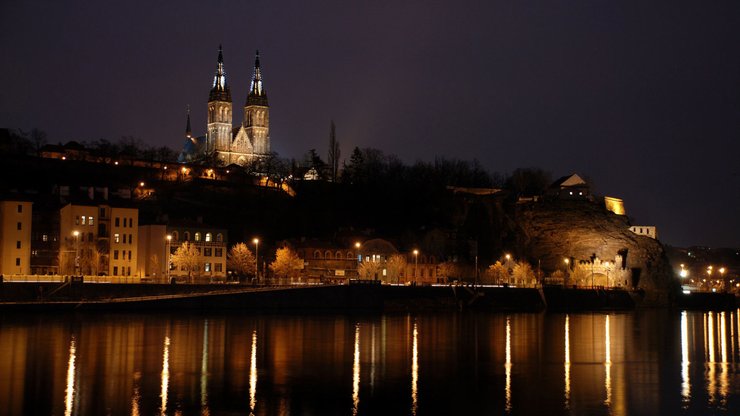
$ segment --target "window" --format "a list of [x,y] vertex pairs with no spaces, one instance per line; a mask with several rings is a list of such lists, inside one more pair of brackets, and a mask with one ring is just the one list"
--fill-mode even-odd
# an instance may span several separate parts
[[208,257],[212,256],[212,250],[209,246],[208,248],[203,248],[204,256],[208,256]]
[[223,235],[220,233],[219,232],[216,236],[216,241],[219,242],[223,242]]
[[201,236],[200,232],[196,232],[194,236],[194,240],[197,242],[201,241]]
[[119,243],[120,241],[120,234],[116,233],[114,235],[114,241],[115,243]]
[[86,217],[83,215],[81,218],[81,223],[82,225],[86,225]]
[[124,250],[121,251],[122,259],[122,260],[126,260],[126,251]]
[[105,218],[105,208],[100,208],[99,212],[100,218]]
[[75,225],[79,225],[80,224],[79,217],[80,216],[75,216]]
[[48,234],[42,234],[42,238],[41,238],[43,242],[47,242],[48,240]]
[[22,230],[22,224],[23,223],[19,222],[17,224],[17,230]]
[[314,259],[321,259],[321,252],[317,250],[315,250],[313,255]]
[[205,242],[211,242],[212,240],[212,234],[210,233],[206,233],[205,236]]
[[20,266],[21,259],[20,258],[16,258],[15,260],[15,264],[16,266]]
[[187,230],[185,233],[184,231],[184,239],[185,241],[189,241],[190,239],[190,234]]
[[210,272],[211,270],[211,263],[207,262],[205,264],[205,272]]
[[222,263],[216,263],[215,266],[215,271],[218,272],[222,272]]
[[354,257],[353,253],[348,251],[346,257],[349,261],[349,259],[353,259]]
[[88,235],[88,241],[91,242],[94,240],[94,236],[92,232],[89,232]]
[[118,250],[114,250],[114,260],[117,260],[119,257],[119,252]]
[[118,275],[118,268],[119,267],[115,266],[113,268],[113,275],[116,276]]
[[115,226],[115,227],[119,227],[120,225],[120,217],[116,217],[114,222]]
[[328,259],[332,259],[332,253],[330,251],[326,251],[325,254],[325,258]]
[[88,219],[88,225],[93,226],[94,224],[94,218],[91,216],[89,216]]
[[223,249],[221,248],[216,248],[215,251],[215,256],[218,257],[222,257],[223,255]]
[[173,231],[171,235],[172,235],[172,240],[174,241],[178,241],[179,237],[179,233],[177,231]]
[[19,249],[21,248],[21,241],[17,241],[16,244],[16,248]]
[[22,213],[22,209],[23,207],[20,203],[17,207],[17,211],[18,213]]
[[130,249],[128,252],[128,257],[129,261],[132,260],[132,252]]

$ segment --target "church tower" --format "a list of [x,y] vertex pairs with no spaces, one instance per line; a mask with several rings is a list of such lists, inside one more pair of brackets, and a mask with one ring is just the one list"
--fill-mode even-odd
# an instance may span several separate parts
[[263,84],[260,65],[259,55],[259,51],[256,52],[254,71],[244,110],[244,116],[243,127],[251,140],[255,154],[264,155],[270,153],[269,124],[269,109],[267,97]]
[[224,68],[221,44],[219,46],[217,69],[214,79],[212,88],[209,95],[208,108],[207,141],[208,151],[229,151],[232,133],[232,101],[230,89],[227,83]]

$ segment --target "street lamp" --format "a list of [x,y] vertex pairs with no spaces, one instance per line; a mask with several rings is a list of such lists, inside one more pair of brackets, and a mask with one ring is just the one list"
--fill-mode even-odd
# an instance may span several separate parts
[[719,270],[724,290],[727,291],[727,283],[724,279],[724,274],[726,269],[723,267],[722,266]]
[[79,267],[80,269],[79,260],[80,262],[79,254],[79,235],[80,235],[79,231],[75,230],[74,232],[73,230],[73,235],[75,238],[75,273],[79,273]]
[[420,250],[416,249],[412,251],[415,257],[414,277],[414,285],[416,285],[417,277],[418,261],[418,257],[419,251]]
[[255,245],[255,277],[257,282],[259,282],[259,266],[258,255],[259,239],[254,237],[253,242]]
[[169,282],[170,280],[170,267],[171,269],[170,260],[171,251],[170,244],[171,246],[172,235],[167,234],[169,235],[166,235],[166,250],[167,258],[166,281]]

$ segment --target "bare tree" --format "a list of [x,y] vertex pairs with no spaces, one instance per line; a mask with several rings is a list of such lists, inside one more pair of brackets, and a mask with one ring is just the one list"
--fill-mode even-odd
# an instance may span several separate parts
[[254,255],[247,245],[244,243],[238,243],[231,247],[227,255],[227,268],[234,271],[238,276],[242,277],[248,275],[254,276],[256,271],[256,260]]
[[512,274],[514,278],[516,283],[520,285],[525,286],[533,285],[535,281],[535,274],[531,266],[526,262],[517,262],[513,269],[513,273]]
[[380,268],[380,263],[373,261],[366,261],[361,263],[358,269],[358,274],[361,279],[369,280],[373,280],[375,279]]
[[494,265],[490,265],[488,269],[484,275],[485,280],[484,283],[493,284],[501,284],[505,282],[509,283],[508,282],[509,274],[507,269],[501,262],[497,261]]
[[276,249],[275,261],[272,262],[269,267],[278,278],[283,278],[292,280],[296,278],[300,275],[300,271],[303,267],[303,262],[294,251],[287,247],[285,247]]
[[387,266],[388,276],[389,281],[394,281],[399,284],[402,272],[406,269],[407,264],[406,258],[403,255],[395,254],[390,257],[387,262]]
[[192,282],[193,274],[195,272],[199,272],[201,260],[200,252],[194,244],[185,241],[175,252],[171,257],[171,261],[177,269],[186,271],[188,276],[188,280]]
[[459,268],[457,264],[451,261],[447,261],[437,265],[437,276],[444,278],[449,281],[451,279],[457,279],[459,276]]

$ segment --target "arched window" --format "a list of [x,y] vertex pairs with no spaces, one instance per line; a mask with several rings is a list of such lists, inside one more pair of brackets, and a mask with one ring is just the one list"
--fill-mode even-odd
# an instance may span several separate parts
[[424,255],[422,255],[421,259],[421,263],[424,264],[428,263],[427,262],[427,257]]
[[336,260],[337,259],[341,259],[342,257],[342,255],[340,251],[337,251],[335,255]]
[[332,257],[333,257],[331,252],[327,250],[325,253],[325,258],[328,259],[332,259]]
[[314,256],[313,254],[314,259],[320,259],[322,258],[321,253],[319,250],[315,250],[317,251],[314,251]]
[[212,234],[210,233],[206,233],[205,236],[205,242],[211,242],[212,240]]
[[348,259],[352,259],[354,258],[354,254],[352,252],[348,251],[346,255],[347,260]]
[[196,232],[194,236],[194,241],[198,242],[201,241],[201,234],[200,232]]
[[190,235],[189,231],[185,231],[184,234],[184,241],[189,241],[190,239]]
[[223,235],[220,233],[219,232],[216,236],[216,242],[223,242]]
[[179,233],[177,231],[173,231],[171,235],[172,235],[172,240],[174,241],[178,241],[179,237]]

